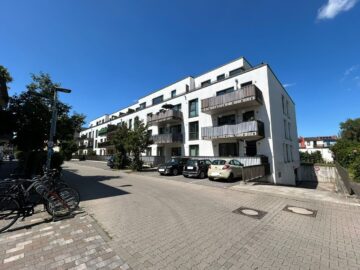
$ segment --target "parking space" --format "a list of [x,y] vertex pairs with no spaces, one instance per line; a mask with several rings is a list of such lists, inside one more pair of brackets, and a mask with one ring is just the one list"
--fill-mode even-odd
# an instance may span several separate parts
[[[165,181],[174,181],[200,185],[216,187],[223,188],[228,188],[240,184],[240,179],[234,179],[233,181],[229,182],[225,180],[217,180],[211,181],[207,178],[203,179],[195,178],[186,178],[182,175],[175,176],[167,175],[169,176],[164,175],[160,175],[155,168],[153,169],[146,169],[140,172],[131,172],[132,174],[136,174],[143,175],[160,179],[162,179]],[[84,166],[107,170],[112,170],[106,164],[106,162],[92,161],[71,161],[80,166],[82,165]]]

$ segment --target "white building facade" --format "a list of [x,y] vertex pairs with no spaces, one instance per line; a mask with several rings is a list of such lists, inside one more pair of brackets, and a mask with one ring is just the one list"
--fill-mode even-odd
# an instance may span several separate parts
[[295,185],[296,173],[299,166],[299,157],[295,105],[291,98],[268,65],[264,63],[254,67],[244,58],[240,58],[196,77],[187,77],[168,86],[139,99],[137,103],[111,114],[102,116],[90,122],[89,128],[84,130],[80,133],[80,147],[83,154],[91,150],[95,151],[97,155],[105,155],[113,153],[107,135],[109,129],[124,121],[131,128],[136,117],[148,124],[148,128],[154,142],[143,155],[150,157],[168,159],[172,156],[233,157],[237,157],[247,166],[255,165],[265,162],[269,164],[268,181],[277,184]]
[[304,153],[306,152],[310,154],[316,152],[320,152],[323,159],[327,162],[334,162],[333,152],[330,149],[331,146],[335,145],[335,144],[337,140],[337,136],[319,136],[317,137],[300,137],[299,140],[299,151]]

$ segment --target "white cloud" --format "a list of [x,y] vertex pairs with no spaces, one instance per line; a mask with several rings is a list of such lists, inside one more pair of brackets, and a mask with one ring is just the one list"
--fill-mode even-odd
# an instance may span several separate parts
[[349,68],[344,72],[344,76],[347,76],[358,69],[359,67],[359,65],[354,65]]
[[358,0],[328,0],[328,2],[319,9],[317,18],[320,19],[331,19],[338,15],[339,13],[347,11],[354,7]]
[[282,85],[284,86],[282,87],[288,88],[296,85],[296,83],[286,83]]

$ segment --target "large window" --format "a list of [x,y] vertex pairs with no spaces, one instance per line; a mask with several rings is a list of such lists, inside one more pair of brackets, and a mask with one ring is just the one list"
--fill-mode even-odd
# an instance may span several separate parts
[[181,104],[176,104],[178,105],[174,105],[173,110],[180,111],[181,111]]
[[233,70],[229,72],[229,76],[231,76],[229,77],[237,75],[243,72],[244,69],[241,67],[242,68],[238,68]]
[[163,100],[163,95],[162,95],[158,97],[157,97],[152,100],[152,104],[155,105],[161,103]]
[[201,83],[201,87],[203,87],[207,86],[211,84],[211,80],[206,80],[208,81],[205,81]]
[[176,90],[172,90],[171,93],[171,98],[177,97],[176,96]]
[[194,99],[194,100],[189,101],[189,117],[194,117],[198,116],[198,99]]
[[225,79],[225,74],[222,74],[217,76],[217,81],[221,81]]
[[218,117],[218,126],[227,125],[234,125],[236,122],[235,114],[231,114],[233,115],[228,115],[220,117]]
[[234,87],[230,87],[230,88],[225,89],[217,92],[216,95],[219,96],[229,93],[234,92]]
[[171,148],[171,156],[181,156],[181,147],[173,147],[175,148]]
[[199,138],[199,126],[198,121],[194,122],[190,122],[189,125],[189,140],[198,140]]
[[199,156],[199,145],[190,145],[189,148],[189,155],[192,156]]
[[145,109],[146,107],[146,102],[144,102],[140,104],[140,109]]

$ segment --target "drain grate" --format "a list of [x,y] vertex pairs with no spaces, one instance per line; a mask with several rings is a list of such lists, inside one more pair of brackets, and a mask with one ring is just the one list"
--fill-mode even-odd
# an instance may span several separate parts
[[260,219],[264,217],[267,213],[267,212],[256,209],[245,207],[241,207],[237,209],[232,212],[234,213],[243,215],[257,219]]
[[316,217],[317,213],[317,210],[314,210],[306,208],[296,206],[286,205],[284,209],[283,207],[283,211],[285,211],[301,215],[306,216],[312,217]]

